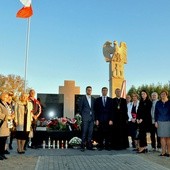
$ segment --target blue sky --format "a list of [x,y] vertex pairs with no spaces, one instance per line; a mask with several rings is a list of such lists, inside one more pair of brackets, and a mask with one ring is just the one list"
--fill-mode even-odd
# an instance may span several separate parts
[[[81,87],[81,93],[85,93],[85,87],[90,84],[93,88],[93,94],[100,94],[102,86],[109,86],[108,63],[105,62],[102,52],[102,46],[108,40],[112,41],[116,40],[120,43],[122,41],[126,42],[128,49],[128,62],[125,66],[125,78],[127,82],[127,90],[133,85],[138,86],[144,84],[160,83],[165,84],[170,80],[169,72],[170,54],[169,56],[170,42],[170,0],[164,0],[160,1],[156,0],[144,0],[140,1],[132,0],[122,0],[118,1],[112,0],[67,0],[63,1],[51,0],[33,0],[33,6],[34,14],[31,21],[30,43],[28,65],[27,76],[28,86],[33,88],[39,93],[58,93],[58,86],[64,84],[64,80],[76,80],[76,85]],[[25,52],[27,20],[23,19],[19,19],[15,17],[16,13],[22,6],[19,0],[2,0],[0,7],[0,73],[5,75],[12,74],[19,75],[24,78],[24,68]]]

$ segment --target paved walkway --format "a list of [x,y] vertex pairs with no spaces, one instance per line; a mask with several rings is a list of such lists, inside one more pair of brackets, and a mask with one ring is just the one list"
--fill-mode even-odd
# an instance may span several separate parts
[[87,150],[84,152],[82,152],[78,149],[30,149],[28,148],[25,154],[19,155],[16,150],[12,150],[10,155],[7,156],[9,160],[0,161],[0,170],[58,170],[114,170],[166,170],[170,169],[170,158],[166,157],[157,156],[161,153],[157,152],[150,152],[146,154],[137,154],[130,149],[125,150],[121,151],[97,151],[99,150],[91,151]]
[[136,155],[128,154],[120,154],[116,155],[93,155],[88,156],[88,155],[68,156],[40,156],[37,163],[36,170],[45,170],[49,169],[66,170],[149,170],[166,170],[169,168],[166,168],[153,162],[151,162],[143,158]]

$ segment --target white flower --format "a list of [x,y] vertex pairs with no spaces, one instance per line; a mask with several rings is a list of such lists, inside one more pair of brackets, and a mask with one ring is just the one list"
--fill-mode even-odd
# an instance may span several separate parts
[[73,137],[69,142],[70,145],[80,145],[82,141],[81,139],[77,137]]

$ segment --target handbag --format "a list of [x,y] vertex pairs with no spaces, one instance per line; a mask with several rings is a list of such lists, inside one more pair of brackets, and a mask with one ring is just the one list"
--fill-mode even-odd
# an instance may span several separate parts
[[0,129],[4,121],[4,119],[0,119]]
[[13,128],[12,126],[11,131],[15,132],[16,130],[16,123],[13,119]]

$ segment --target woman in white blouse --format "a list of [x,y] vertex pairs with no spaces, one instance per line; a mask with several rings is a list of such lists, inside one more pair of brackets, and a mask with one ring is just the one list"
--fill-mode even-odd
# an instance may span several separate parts
[[129,130],[129,135],[131,136],[132,140],[132,144],[133,148],[136,148],[135,151],[138,147],[137,130],[136,116],[138,107],[139,105],[138,94],[134,93],[132,95],[132,102],[128,103],[127,106],[128,110],[128,114],[129,120],[128,118]]

